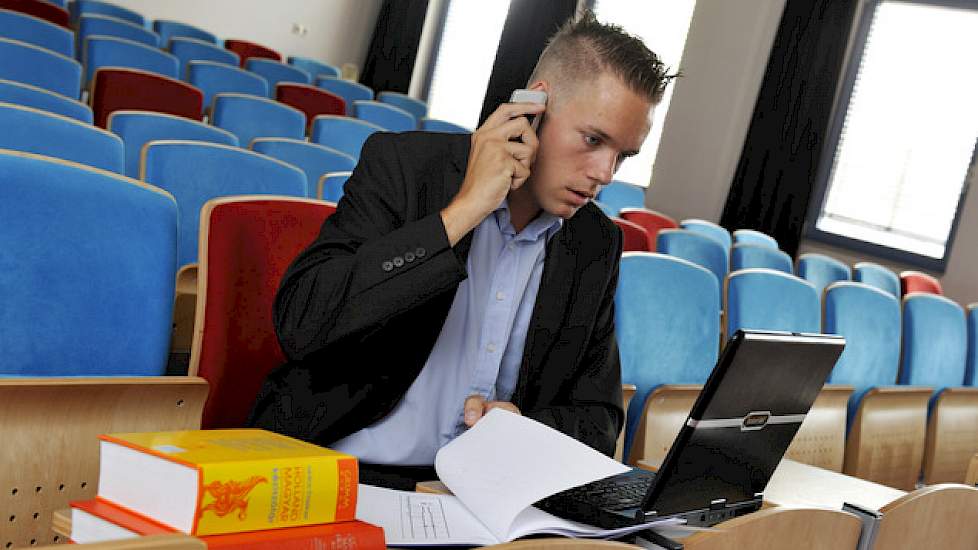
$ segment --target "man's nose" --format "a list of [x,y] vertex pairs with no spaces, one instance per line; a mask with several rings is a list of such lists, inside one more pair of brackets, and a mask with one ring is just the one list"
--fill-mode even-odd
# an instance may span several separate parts
[[602,155],[600,159],[595,159],[592,169],[591,178],[595,180],[602,185],[606,185],[610,183],[614,175],[617,159],[615,155]]

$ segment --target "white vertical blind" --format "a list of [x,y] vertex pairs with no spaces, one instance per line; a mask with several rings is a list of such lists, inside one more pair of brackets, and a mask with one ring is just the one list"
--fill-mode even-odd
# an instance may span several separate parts
[[937,259],[943,258],[978,134],[978,71],[973,60],[978,49],[978,11],[887,0],[879,5],[872,22],[836,151],[828,191],[815,227],[820,230]]

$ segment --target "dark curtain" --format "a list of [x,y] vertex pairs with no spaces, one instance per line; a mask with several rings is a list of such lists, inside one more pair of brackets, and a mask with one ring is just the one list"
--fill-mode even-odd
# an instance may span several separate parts
[[526,87],[527,81],[536,65],[537,60],[546,45],[547,41],[565,21],[574,15],[577,7],[577,0],[512,0],[500,39],[479,122],[479,126],[501,104],[508,101],[513,90]]
[[385,0],[381,8],[359,82],[377,91],[393,91],[407,94],[409,88],[429,0]]
[[842,74],[842,64],[857,2],[850,0],[787,0],[771,52],[739,163],[732,182],[720,223],[729,230],[744,228],[756,229],[775,237],[783,250],[793,256],[797,253],[821,155],[834,153],[823,150],[836,88]]

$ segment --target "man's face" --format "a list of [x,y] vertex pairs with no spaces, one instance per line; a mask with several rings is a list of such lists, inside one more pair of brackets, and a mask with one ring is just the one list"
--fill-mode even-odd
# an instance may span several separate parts
[[650,131],[653,105],[648,99],[628,88],[616,75],[603,73],[597,78],[579,81],[573,91],[555,90],[558,96],[547,108],[539,130],[539,149],[527,187],[538,206],[547,212],[565,219],[572,217],[578,209],[596,196],[601,187],[608,184],[624,159],[636,154]]

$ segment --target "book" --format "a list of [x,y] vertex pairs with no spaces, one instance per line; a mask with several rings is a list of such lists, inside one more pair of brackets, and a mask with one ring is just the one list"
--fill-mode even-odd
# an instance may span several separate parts
[[100,467],[98,497],[186,534],[201,536],[354,520],[357,497],[358,466],[355,457],[267,431],[254,429],[230,429],[100,435]]
[[[211,549],[232,548],[242,550],[346,550],[381,548],[386,547],[382,528],[356,520],[344,522],[199,537]],[[71,502],[71,533],[70,538],[73,543],[94,543],[178,532],[173,529],[98,499]]]
[[663,519],[612,530],[606,530],[557,517],[532,506],[535,502],[564,490],[626,472],[628,468],[564,434],[531,419],[500,409],[493,409],[473,427],[440,449],[436,455],[435,469],[440,479],[453,495],[399,491],[365,485],[360,485],[356,518],[383,527],[388,546],[485,545],[501,543],[530,535],[547,534],[588,538],[614,538],[652,527],[658,528],[681,523],[679,519]]

